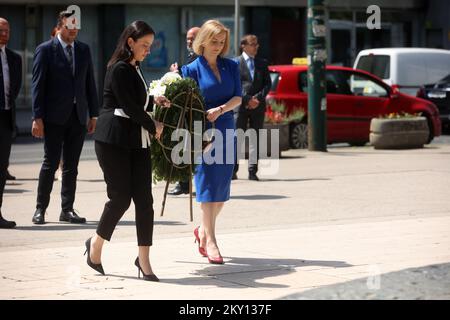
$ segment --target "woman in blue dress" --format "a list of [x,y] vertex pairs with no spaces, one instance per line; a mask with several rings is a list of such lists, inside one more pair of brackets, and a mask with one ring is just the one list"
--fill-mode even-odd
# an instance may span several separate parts
[[[224,206],[224,202],[229,200],[231,179],[233,174],[235,149],[234,134],[235,126],[233,114],[233,109],[241,104],[242,92],[238,64],[233,60],[224,58],[228,51],[230,34],[229,30],[218,21],[210,20],[203,24],[196,37],[193,46],[194,51],[199,57],[188,65],[182,67],[183,77],[190,77],[196,81],[205,100],[205,108],[207,112],[207,118],[210,122],[208,128],[214,123],[215,129],[215,140],[211,149],[204,154],[201,164],[197,165],[194,178],[196,190],[196,200],[201,203],[202,219],[201,225],[194,230],[195,236],[200,254],[208,258],[209,262],[215,264],[224,264],[223,260],[218,247],[215,232],[216,218]],[[206,161],[207,157],[216,161]]]

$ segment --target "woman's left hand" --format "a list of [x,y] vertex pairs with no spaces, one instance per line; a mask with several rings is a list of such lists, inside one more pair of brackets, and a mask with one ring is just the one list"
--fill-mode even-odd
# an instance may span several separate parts
[[220,107],[215,107],[217,108],[212,108],[208,110],[207,111],[207,119],[211,122],[213,122],[221,115],[222,111]]
[[154,101],[156,104],[165,108],[169,108],[171,106],[171,102],[164,96],[156,96],[158,97],[154,97]]

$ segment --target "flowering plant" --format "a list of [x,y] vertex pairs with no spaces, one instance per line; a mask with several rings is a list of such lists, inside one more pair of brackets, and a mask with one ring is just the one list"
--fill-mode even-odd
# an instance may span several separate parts
[[284,104],[285,103],[273,101],[267,106],[265,114],[265,122],[273,124],[285,124],[289,123],[293,121],[301,121],[306,113],[302,110],[297,110],[291,113],[288,113]]
[[412,114],[404,112],[399,112],[401,113],[391,113],[383,115],[381,115],[377,118],[386,119],[400,119],[411,118],[420,117],[421,115],[421,113],[414,113]]
[[177,81],[183,78],[177,73],[175,72],[167,72],[161,79],[152,81],[149,86],[148,94],[156,97],[161,96],[165,94],[167,86],[168,86]]
[[[180,127],[178,126],[182,123],[181,129],[186,129],[190,134],[192,140],[195,133],[191,131],[196,121],[201,122],[201,126],[205,131],[206,123],[204,105],[204,101],[196,82],[190,78],[182,78],[177,72],[167,72],[161,79],[152,81],[149,87],[149,94],[154,95],[155,97],[163,95],[171,102],[171,108],[166,108],[156,105],[154,108],[153,116],[155,120],[163,123],[164,129],[159,140],[154,141],[151,145],[151,158],[153,169],[153,178],[154,182],[165,180],[170,182],[181,181],[187,181],[191,179],[191,173],[188,165],[174,165],[172,158],[172,152],[179,141],[172,141],[172,133]],[[183,149],[180,153],[190,152],[195,155],[196,150],[192,149]],[[196,165],[192,162],[192,169],[195,170]],[[190,146],[194,146],[193,141]],[[193,155],[190,159],[194,159]]]

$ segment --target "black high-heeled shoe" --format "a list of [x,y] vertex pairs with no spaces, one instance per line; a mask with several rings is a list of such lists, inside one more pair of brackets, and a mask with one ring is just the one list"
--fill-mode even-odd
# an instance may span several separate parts
[[139,263],[139,257],[137,257],[135,261],[135,265],[138,269],[138,278],[140,278],[140,274],[142,271],[143,279],[143,280],[150,281],[159,282],[159,281],[158,277],[154,274],[150,274],[146,275],[143,271]]
[[88,239],[85,241],[86,250],[84,254],[85,256],[87,253],[87,264],[96,271],[102,274],[103,275],[105,275],[101,262],[100,264],[95,264],[91,261],[90,256],[90,246],[92,237]]

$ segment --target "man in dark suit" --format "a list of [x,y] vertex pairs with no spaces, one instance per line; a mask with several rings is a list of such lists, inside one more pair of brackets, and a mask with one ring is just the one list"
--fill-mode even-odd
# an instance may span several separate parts
[[55,172],[58,166],[62,151],[63,168],[61,194],[62,208],[59,220],[74,223],[85,223],[86,219],[79,216],[74,211],[73,204],[75,199],[76,183],[78,171],[78,164],[86,132],[92,134],[95,129],[98,112],[98,100],[92,61],[89,46],[76,40],[78,29],[71,27],[75,25],[71,13],[61,12],[58,17],[57,25],[60,29],[59,33],[52,39],[39,45],[36,49],[33,62],[32,81],[32,99],[33,117],[32,132],[33,136],[44,139],[44,160],[40,171],[38,189],[36,209],[32,221],[36,224],[45,224],[45,219],[44,215],[49,203]]
[[7,20],[0,17],[0,228],[14,228],[17,224],[13,221],[8,221],[2,217],[1,209],[3,197],[3,193],[7,177],[7,171],[13,135],[15,130],[15,101],[19,93],[22,81],[22,62],[20,56],[6,47],[9,40],[10,27]]
[[[186,37],[186,42],[188,54],[188,58],[186,64],[188,64],[195,60],[198,57],[193,50],[193,43],[197,34],[200,29],[199,27],[193,27],[188,30]],[[189,192],[189,181],[180,181],[176,183],[173,189],[168,192],[169,195],[173,195],[188,194]],[[170,71],[180,73],[181,67],[176,62],[170,66]]]
[[[259,131],[263,126],[266,106],[265,101],[266,96],[270,90],[271,86],[271,80],[266,61],[256,57],[259,46],[257,36],[249,34],[244,36],[241,40],[241,48],[242,54],[238,59],[240,67],[240,72],[242,88],[242,103],[237,112],[236,128],[241,129],[245,131],[249,128],[256,130],[259,144]],[[249,179],[257,181],[259,180],[256,174],[258,170],[258,164],[250,161],[253,157],[249,157]],[[257,145],[250,143],[249,150],[250,153],[256,152],[256,159],[258,159]],[[239,166],[237,161],[234,169],[233,180],[237,179],[237,173]]]

